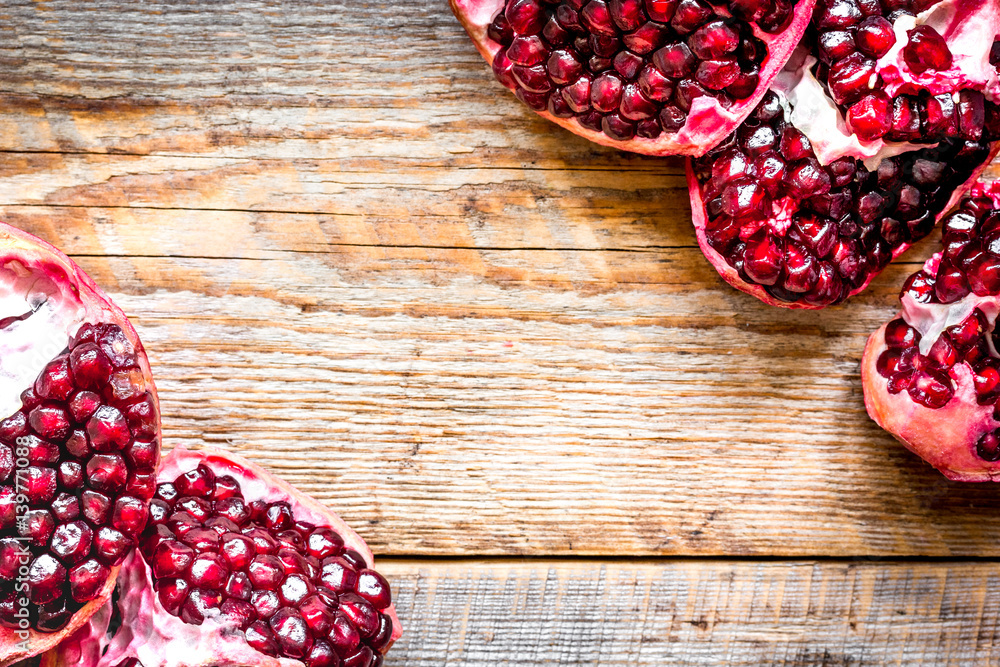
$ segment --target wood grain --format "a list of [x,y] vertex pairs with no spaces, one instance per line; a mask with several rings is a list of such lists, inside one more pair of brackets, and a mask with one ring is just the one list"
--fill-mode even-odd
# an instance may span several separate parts
[[231,447],[267,465],[339,511],[379,552],[407,630],[386,665],[952,665],[997,664],[999,491],[993,486],[951,484],[880,432],[864,413],[857,365],[866,336],[895,311],[897,288],[937,241],[922,242],[848,305],[813,314],[770,309],[724,285],[695,247],[680,160],[647,158],[595,147],[533,116],[497,85],[444,4],[283,0],[144,1],[6,0],[0,4],[0,218],[60,245],[130,313],[149,349],[162,399],[166,443]]
[[101,2],[6,3],[0,13],[0,206],[4,219],[53,241],[77,258],[132,313],[151,352],[163,398],[167,443],[221,443],[263,461],[341,511],[381,553],[397,555],[997,555],[1000,497],[992,487],[952,485],[896,445],[864,415],[856,366],[866,335],[894,311],[894,291],[929,246],[918,248],[849,305],[819,313],[792,313],[764,307],[724,286],[694,246],[679,161],[639,157],[591,146],[533,117],[498,88],[444,5],[317,2],[122,3]]
[[862,667],[889,665],[988,665],[1000,660],[997,625],[1000,620],[1000,586],[995,565],[820,562],[747,563],[737,562],[626,562],[597,563],[570,561],[418,563],[388,560],[379,566],[391,573],[399,589],[396,598],[401,616],[417,626],[415,633],[406,630],[385,661],[388,667],[456,665],[527,666],[558,665],[705,667],[709,666]]

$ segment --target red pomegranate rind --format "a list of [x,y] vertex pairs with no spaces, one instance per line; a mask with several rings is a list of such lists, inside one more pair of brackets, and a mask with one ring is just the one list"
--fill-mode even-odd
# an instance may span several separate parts
[[[497,58],[506,59],[512,47],[525,69],[517,71],[526,85],[513,74],[497,74],[503,84],[518,94],[536,113],[574,133],[599,144],[648,155],[702,155],[736,128],[756,106],[807,28],[816,0],[782,0],[772,3],[749,0],[682,0],[541,0],[526,9],[524,4],[533,0],[450,0],[451,8],[487,62],[497,71]],[[750,35],[760,42],[747,48],[766,51],[761,62],[750,60],[734,69],[736,47],[719,38],[700,45],[701,59],[690,50],[691,36],[704,26],[720,21],[743,35],[739,43],[750,44]],[[490,37],[491,25],[500,13],[520,16],[537,11],[542,18],[530,21],[525,33],[510,33],[511,44],[506,46]],[[761,23],[734,18],[731,9],[739,5],[747,18],[767,22],[764,12],[788,12],[784,21],[771,32],[762,29]],[[653,56],[667,46],[677,47],[676,60]],[[581,51],[569,39],[575,36],[592,42]],[[579,27],[565,28],[558,22],[575,15]],[[678,18],[680,10],[698,24],[692,28]],[[602,77],[600,93],[590,87]],[[605,57],[592,50],[596,43]],[[572,73],[574,82],[564,78]]]
[[[83,656],[103,655],[94,667],[119,667],[134,659],[144,667],[239,667],[252,664],[262,667],[285,667],[327,664],[318,659],[266,655],[251,647],[240,628],[224,625],[217,620],[223,617],[207,612],[201,625],[190,624],[166,610],[156,586],[169,581],[170,577],[156,577],[138,549],[126,562],[119,577],[118,611],[121,615],[121,626],[111,638],[107,636],[109,612],[95,617],[91,624],[44,658],[42,667],[67,667]],[[255,501],[267,503],[288,503],[295,521],[332,529],[343,541],[342,553],[352,553],[368,568],[373,567],[373,556],[364,541],[330,510],[252,463],[234,455],[222,451],[176,449],[164,458],[158,479],[162,483],[172,483],[185,473],[206,465],[218,478],[228,475],[235,481],[247,505]],[[341,655],[328,664],[354,664],[371,667],[381,664],[381,656],[402,633],[394,606],[390,604],[379,612],[391,622],[392,630],[381,642],[379,652],[365,648],[365,642],[376,641],[373,636],[351,649],[353,657]],[[344,599],[359,597],[346,588],[340,592],[342,612]],[[190,545],[197,541],[189,538],[197,529],[192,529],[182,538]],[[194,564],[187,566],[185,577],[193,578]],[[310,605],[303,601],[298,607],[305,611]],[[249,529],[256,518],[242,526]],[[361,590],[362,584],[355,583],[355,590]],[[354,640],[362,638],[355,631]],[[175,508],[183,501],[177,498]],[[254,576],[262,576],[259,568]],[[280,610],[269,618],[277,618]]]
[[1000,422],[996,404],[1000,395],[1000,360],[993,331],[1000,308],[1000,260],[995,243],[1000,222],[1000,185],[975,184],[968,197],[944,222],[943,251],[934,255],[906,284],[901,294],[902,312],[868,338],[861,366],[866,408],[873,420],[950,479],[969,482],[1000,481]]
[[[9,416],[0,421],[0,497],[5,498],[0,514],[0,665],[7,665],[50,649],[86,622],[110,597],[123,552],[142,529],[159,453],[159,413],[157,397],[143,345],[125,315],[77,265],[50,244],[8,225],[0,225],[0,400],[0,411]],[[98,496],[97,486],[111,495],[106,517],[84,512]],[[28,537],[31,552],[27,582],[16,569],[22,564],[17,540]],[[19,482],[25,495],[28,520],[18,526],[16,486]],[[27,638],[18,615],[29,609]],[[143,403],[129,425],[128,408],[139,402]],[[29,590],[14,589],[20,577]],[[127,495],[130,499],[119,507],[116,502]]]

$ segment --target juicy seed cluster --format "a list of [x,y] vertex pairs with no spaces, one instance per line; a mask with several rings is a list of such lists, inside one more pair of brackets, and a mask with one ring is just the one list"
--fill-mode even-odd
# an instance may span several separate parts
[[[1000,419],[1000,359],[995,355],[1000,343],[987,318],[978,308],[964,321],[945,330],[924,355],[919,352],[920,333],[901,319],[893,320],[886,328],[885,339],[888,348],[877,360],[877,371],[887,379],[889,392],[895,394],[906,390],[915,402],[933,409],[944,407],[954,395],[955,387],[950,372],[955,365],[965,363],[971,368],[979,405],[993,405],[995,418]],[[953,304],[971,293],[977,296],[1000,295],[1000,211],[993,211],[994,203],[987,197],[967,198],[958,210],[945,219],[943,231],[943,252],[934,274],[922,270],[912,275],[904,285],[903,295],[922,303]],[[990,461],[1000,460],[1000,429],[980,438],[977,451],[980,457]]]
[[[46,365],[32,386],[21,394],[22,409],[0,422],[0,624],[16,628],[27,597],[31,627],[42,632],[54,632],[64,627],[76,610],[99,595],[113,567],[121,563],[137,541],[147,523],[149,499],[153,496],[159,448],[157,440],[158,415],[133,345],[118,324],[84,324],[70,342],[69,348]],[[27,594],[16,586],[27,582]]]
[[989,147],[985,140],[957,139],[942,141],[938,145],[883,159],[875,171],[868,172],[863,162],[846,156],[824,166],[819,163],[807,136],[788,123],[778,95],[770,90],[745,123],[711,152],[693,162],[707,212],[706,235],[709,244],[737,271],[744,282],[762,286],[777,300],[823,306],[839,303],[891,261],[894,251],[927,235],[954,188],[966,181],[988,155]]
[[297,520],[288,502],[249,501],[243,496],[240,483],[231,476],[217,476],[204,464],[168,483],[159,484],[150,506],[151,520],[139,549],[152,571],[158,598],[165,610],[189,624],[200,625],[210,618],[242,633],[251,647],[267,655],[302,660],[307,667],[378,667],[392,636],[392,621],[384,612],[392,604],[389,583],[369,566],[362,555],[345,547],[344,539],[332,529]]
[[[871,141],[884,138],[891,141],[932,142],[960,137],[976,141],[982,137],[985,125],[1000,126],[1000,110],[980,93],[966,90],[956,96],[949,93],[933,96],[926,93],[900,94],[891,99],[884,91],[885,85],[878,71],[877,61],[895,45],[897,38],[892,25],[899,17],[916,15],[941,0],[819,0],[812,23],[820,65],[816,76],[826,84],[830,95],[845,114],[851,129],[862,139]],[[918,74],[930,71],[946,71],[952,67],[953,55],[945,39],[930,25],[921,25],[907,32],[907,44],[902,49],[903,59],[909,69]]]
[[636,136],[651,139],[683,128],[694,99],[711,95],[724,109],[750,97],[758,87],[761,66],[768,54],[766,43],[754,36],[751,21],[766,32],[780,32],[792,17],[794,0],[508,0],[489,26],[488,36],[503,47],[492,62],[495,76],[533,110],[546,111],[559,118],[574,118],[584,127],[622,141]]

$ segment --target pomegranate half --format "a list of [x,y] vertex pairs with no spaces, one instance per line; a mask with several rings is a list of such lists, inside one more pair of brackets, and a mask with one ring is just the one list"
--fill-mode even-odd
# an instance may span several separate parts
[[1000,22],[1000,4],[995,0],[980,3],[958,0],[930,3],[925,0],[821,0],[806,39],[776,78],[772,88],[742,126],[704,156],[688,161],[688,180],[697,237],[702,251],[728,283],[769,304],[792,308],[823,308],[860,292],[894,258],[931,231],[942,214],[952,207],[1000,148],[1000,108],[992,101],[998,92],[996,67],[990,61]]
[[126,560],[120,576],[116,603],[110,602],[82,629],[43,659],[42,667],[66,667],[83,664],[96,667],[240,667],[251,664],[260,667],[379,667],[384,653],[403,632],[391,600],[389,583],[373,569],[373,555],[361,538],[330,510],[247,460],[223,451],[175,449],[163,459],[149,524],[140,547]]
[[0,223],[0,410],[5,417],[0,423],[0,666],[46,651],[85,623],[110,597],[119,568],[146,526],[160,451],[159,407],[148,361],[138,337],[125,315],[76,264],[47,242]]
[[702,155],[729,134],[752,112],[806,30],[816,0],[450,0],[451,7],[500,82],[537,113],[574,133],[603,145],[650,155]]
[[944,219],[942,248],[908,279],[901,294],[901,314],[872,334],[868,341],[861,365],[866,408],[872,419],[949,478],[961,481],[1000,481],[1000,344],[1000,332],[994,332],[1000,307],[1000,185],[977,184],[955,212]]

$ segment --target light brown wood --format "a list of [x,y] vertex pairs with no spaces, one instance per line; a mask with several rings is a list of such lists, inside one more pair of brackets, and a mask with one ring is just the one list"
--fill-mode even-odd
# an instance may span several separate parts
[[739,562],[593,562],[544,560],[527,563],[487,562],[424,563],[388,560],[380,566],[395,578],[400,615],[419,627],[405,633],[390,653],[386,665],[553,665],[723,667],[773,665],[782,667],[916,665],[989,665],[1000,660],[997,625],[1000,620],[1000,593],[995,565],[909,564],[850,562],[743,563]]
[[[255,458],[338,510],[382,556],[408,630],[387,665],[827,665],[996,664],[997,593],[994,562],[871,562],[863,557],[1000,557],[1000,489],[948,482],[877,429],[864,413],[857,365],[866,336],[895,311],[897,289],[937,242],[922,242],[849,304],[814,314],[771,309],[725,286],[695,247],[681,160],[641,157],[595,147],[534,117],[496,84],[444,3],[235,0],[212,2],[0,2],[0,218],[52,241],[76,258],[133,318],[149,350],[161,395],[167,444],[209,442]],[[720,557],[728,560],[630,560],[671,556]]]

